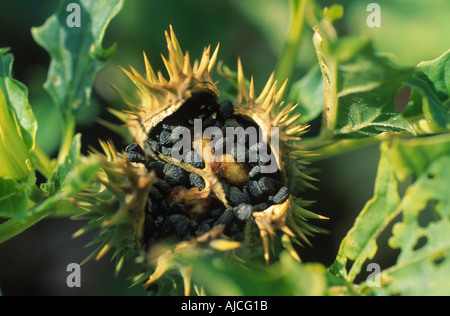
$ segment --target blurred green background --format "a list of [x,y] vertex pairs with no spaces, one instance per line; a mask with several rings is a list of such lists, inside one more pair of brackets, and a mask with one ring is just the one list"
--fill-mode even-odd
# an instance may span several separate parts
[[[237,57],[241,57],[247,76],[254,75],[256,88],[261,88],[275,67],[283,48],[289,22],[289,0],[226,0],[220,1],[192,0],[188,1],[178,0],[127,0],[123,9],[108,28],[103,46],[108,47],[115,42],[119,45],[117,53],[98,74],[95,82],[92,104],[80,117],[77,132],[82,133],[85,153],[89,144],[97,148],[98,139],[112,139],[119,150],[126,145],[121,139],[96,122],[96,117],[117,122],[107,111],[107,107],[120,107],[120,102],[109,85],[113,85],[132,95],[133,85],[118,67],[131,65],[143,73],[142,51],[146,52],[155,69],[163,69],[160,53],[167,54],[163,32],[172,24],[183,50],[188,50],[192,58],[199,57],[204,47],[210,44],[214,47],[220,42],[219,58],[232,69],[236,69]],[[4,295],[122,295],[145,294],[143,290],[137,288],[126,290],[129,284],[126,278],[134,266],[127,267],[117,279],[113,275],[113,266],[106,258],[99,262],[90,262],[82,268],[82,288],[69,290],[65,282],[67,276],[66,267],[69,263],[82,261],[93,249],[83,247],[93,236],[86,236],[73,240],[70,236],[84,223],[61,219],[48,219],[0,246],[0,287]],[[344,18],[335,23],[340,36],[364,34],[371,36],[377,50],[391,54],[395,62],[404,66],[415,66],[418,62],[436,58],[449,48],[450,20],[450,0],[390,0],[376,1],[381,7],[381,28],[369,28],[366,23],[368,4],[375,1],[349,0],[345,1],[318,1],[323,7],[337,3],[344,6]],[[317,174],[319,191],[305,191],[305,199],[318,201],[313,210],[329,217],[330,221],[319,224],[331,233],[319,236],[311,240],[315,247],[302,249],[300,255],[304,261],[322,263],[328,266],[334,261],[340,242],[352,225],[355,218],[372,194],[379,153],[376,144],[314,164],[321,171]],[[42,85],[46,79],[49,57],[31,38],[30,27],[42,25],[58,6],[58,0],[18,0],[0,2],[0,47],[10,47],[15,57],[14,77],[29,87],[29,98],[39,122],[37,142],[48,153],[53,155],[59,146],[60,136],[59,116]],[[293,81],[300,79],[316,61],[311,39],[313,30],[306,29]],[[396,253],[388,253],[382,258],[377,258],[382,266],[391,264]],[[321,123],[319,119],[313,122],[312,130]]]

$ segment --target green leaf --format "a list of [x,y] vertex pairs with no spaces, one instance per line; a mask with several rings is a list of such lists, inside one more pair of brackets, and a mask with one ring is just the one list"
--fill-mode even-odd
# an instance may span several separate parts
[[446,131],[450,130],[450,50],[435,60],[420,63],[415,69],[413,77],[407,81],[407,85],[412,89],[411,100],[405,110],[404,115],[413,121],[423,117],[427,120],[417,127],[428,133]]
[[[377,176],[375,184],[375,190],[373,198],[366,204],[364,208],[358,216],[352,228],[342,240],[336,260],[331,269],[334,274],[339,275],[351,281],[361,272],[361,267],[366,260],[373,258],[378,249],[376,239],[383,231],[389,223],[398,213],[398,208],[400,200],[397,190],[397,182],[394,176],[393,166],[387,153],[388,143],[382,143],[381,149],[382,153],[379,164]],[[348,260],[354,261],[349,271],[344,270]]]
[[364,37],[347,37],[338,40],[330,22],[315,28],[314,42],[322,72],[326,105],[324,114],[325,125],[333,135],[347,138],[375,136],[383,132],[394,132],[407,131],[414,134],[414,130],[395,108],[393,101],[398,90],[402,87],[403,83],[411,77],[412,69],[395,67],[388,59],[376,53],[370,41]]
[[[403,82],[409,78],[412,70],[397,68],[391,65],[388,59],[375,54],[371,43],[357,39],[356,43],[352,41],[342,41],[334,48],[341,62],[339,62],[337,95],[338,99],[335,134],[343,134],[347,137],[375,136],[383,132],[393,132],[408,131],[414,134],[414,131],[409,124],[394,107],[393,101],[397,92],[402,86]],[[354,56],[341,56],[348,53],[354,49]]]
[[305,16],[311,9],[310,1],[306,0],[290,0],[290,23],[288,35],[285,43],[283,52],[278,62],[276,69],[276,78],[279,82],[283,82],[288,78],[288,88],[290,84],[290,80],[294,71],[301,46],[302,40],[304,34],[305,20]]
[[442,156],[450,155],[450,133],[428,137],[415,138],[410,140],[406,140],[394,139],[392,146],[388,153],[393,164],[396,176],[403,183],[410,175],[415,179],[425,172],[431,162]]
[[324,101],[322,80],[322,76],[319,65],[315,65],[304,77],[292,85],[288,99],[289,102],[300,103],[298,113],[303,114],[298,121],[302,124],[310,122],[319,116],[324,111]]
[[9,49],[0,49],[0,159],[1,163],[0,168],[0,176],[30,182],[34,182],[34,173],[31,164],[30,152],[34,146],[37,124],[34,116],[28,101],[28,92],[25,86],[11,77],[13,58],[12,54],[6,54]]
[[28,91],[25,85],[12,78],[11,73],[14,59],[12,54],[6,54],[10,50],[7,48],[2,48],[0,51],[0,87],[5,97],[8,108],[14,115],[18,122],[21,137],[28,150],[30,150],[34,147],[37,128],[37,122],[28,100]]
[[94,157],[88,158],[81,156],[80,152],[81,146],[81,135],[77,134],[74,138],[68,155],[63,163],[58,166],[57,170],[51,179],[45,184],[41,186],[48,194],[52,195],[64,193],[64,195],[70,196],[84,189],[95,176],[99,168],[99,163]]
[[[388,286],[384,290],[391,294],[414,295],[441,295],[450,293],[450,175],[450,155],[437,158],[408,190],[402,202],[403,214],[403,221],[394,225],[393,235],[389,241],[390,247],[401,249],[396,265],[383,273],[383,278],[388,281]],[[419,220],[426,210],[428,213],[424,220]]]
[[[38,203],[28,210],[28,215],[23,219],[13,218],[0,225],[0,244],[5,241],[17,235],[50,215],[55,216],[62,216],[73,215],[74,208],[73,202],[69,199],[79,192],[87,188],[92,185],[92,181],[97,174],[100,166],[99,161],[94,157],[85,157],[80,155],[80,136],[78,133],[74,138],[70,151],[63,164],[59,165],[57,170],[51,179],[46,183],[41,185],[41,189],[47,194],[46,198]],[[2,187],[0,181],[0,195]],[[0,199],[0,208],[3,202]],[[3,195],[2,196],[6,195],[7,189]],[[24,203],[22,199],[20,203]]]
[[280,261],[273,265],[269,266],[260,266],[255,264],[245,267],[233,260],[210,256],[200,255],[187,258],[180,258],[185,263],[192,264],[193,268],[192,273],[192,279],[194,284],[201,284],[205,289],[207,294],[214,295],[238,296],[243,295],[257,296],[262,295],[324,295],[327,290],[326,270],[324,266],[312,263],[304,264],[296,262],[286,251],[280,255]]
[[0,217],[12,218],[19,220],[23,220],[26,218],[30,191],[36,180],[32,164],[31,151],[34,148],[37,123],[28,100],[28,90],[23,84],[12,78],[11,74],[12,70],[13,58],[12,54],[7,54],[8,49],[0,49],[0,162]]
[[102,41],[107,26],[112,19],[120,10],[123,4],[124,0],[101,0],[97,1],[83,0],[77,1],[81,8],[81,27],[69,27],[66,23],[71,12],[67,10],[68,5],[75,1],[65,0],[61,4],[57,12],[47,20],[43,26],[32,29],[33,37],[37,43],[47,50],[51,57],[51,61],[47,80],[44,86],[51,96],[55,104],[61,109],[65,118],[76,115],[84,108],[89,105],[93,82],[95,74],[106,61],[115,52],[115,45],[105,51],[101,46]]
[[0,176],[0,217],[13,218],[20,220],[22,220],[26,217],[27,213],[28,203],[28,195],[27,191],[28,186],[25,184],[19,183],[12,179],[6,179]]
[[[382,155],[380,160],[374,196],[367,204],[356,220],[354,225],[342,242],[335,263],[329,268],[332,273],[351,282],[360,274],[362,265],[369,259],[373,259],[378,250],[377,239],[398,215],[402,213],[402,221],[394,225],[393,236],[389,242],[390,247],[402,249],[395,265],[382,272],[382,288],[368,289],[378,294],[411,294],[444,293],[448,286],[448,262],[450,254],[450,236],[448,231],[450,214],[450,134],[411,139],[396,139],[389,143],[384,141],[381,146]],[[398,191],[398,181],[412,180],[411,184],[402,197]],[[347,272],[348,260],[353,260],[351,268]],[[360,291],[365,293],[368,288],[362,284]],[[425,246],[421,244],[425,240]]]
[[58,167],[50,182],[51,189],[48,191],[52,194],[55,194],[63,188],[66,181],[68,175],[74,168],[79,162],[81,155],[80,156],[81,142],[81,135],[77,134],[74,138],[71,147],[67,156],[66,157],[64,162],[58,166]]

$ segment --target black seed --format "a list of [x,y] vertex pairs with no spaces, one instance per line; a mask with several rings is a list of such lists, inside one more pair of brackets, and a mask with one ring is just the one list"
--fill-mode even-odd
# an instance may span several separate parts
[[211,228],[206,222],[201,222],[198,228],[195,233],[195,236],[198,237],[199,237],[208,232],[212,229]]
[[260,212],[266,210],[269,206],[270,205],[264,202],[253,206],[253,211],[256,212]]
[[188,176],[186,171],[175,165],[171,164],[166,164],[163,171],[165,175],[164,180],[168,183],[173,186],[184,185],[188,183]]
[[238,163],[239,162],[244,162],[248,161],[249,155],[248,149],[246,148],[245,147],[245,146],[238,143],[232,148],[231,153]]
[[163,214],[167,215],[171,213],[171,209],[169,205],[165,199],[161,199],[159,202],[159,211],[162,215]]
[[190,227],[192,231],[198,230],[197,229],[199,226],[199,224],[197,220],[193,219],[191,219],[190,222]]
[[217,220],[214,224],[214,226],[217,225],[222,225],[222,224],[226,226],[227,225],[231,222],[234,217],[234,213],[232,209],[228,209],[223,212],[223,213]]
[[165,130],[163,130],[160,134],[159,140],[159,144],[165,146],[170,145],[172,144],[171,133],[172,135],[171,131]]
[[149,140],[148,138],[147,143],[149,147],[152,152],[156,153],[160,152],[160,147],[161,147],[156,140],[150,139]]
[[172,213],[181,214],[187,214],[188,210],[188,209],[184,204],[178,203],[172,203],[171,208]]
[[224,234],[231,237],[237,234],[241,231],[242,225],[243,222],[238,220],[234,220],[225,228],[224,233]]
[[155,222],[154,220],[155,225],[159,226],[163,223],[164,219],[164,217],[160,215],[156,217]]
[[164,164],[161,162],[157,161],[153,161],[151,162],[146,164],[146,166],[149,171],[153,170],[158,178],[164,178],[164,174],[163,169],[164,171]]
[[251,215],[253,210],[251,205],[243,203],[234,208],[233,211],[236,218],[242,221],[244,221],[248,219]]
[[165,120],[165,123],[162,125],[163,129],[170,131],[171,131],[177,127],[185,125],[184,124],[184,122],[182,120],[173,118],[174,119]]
[[171,156],[172,154],[172,148],[164,146],[162,146],[161,149],[161,153],[166,156]]
[[163,124],[162,128],[165,130],[170,131],[172,131],[175,127],[175,126],[168,124]]
[[154,185],[154,187],[158,189],[162,194],[166,194],[170,193],[171,189],[171,187],[167,182],[162,179],[159,179],[159,177]]
[[145,154],[142,148],[141,148],[139,144],[131,144],[127,146],[125,150],[127,152],[134,152],[140,154],[144,156]]
[[275,196],[270,196],[269,199],[271,201],[275,204],[280,204],[286,201],[289,196],[289,192],[287,187],[285,186],[283,186]]
[[233,206],[237,206],[242,203],[248,203],[249,201],[249,197],[247,193],[240,190],[236,187],[233,187],[233,185],[230,189],[230,193],[228,199],[231,205]]
[[222,186],[222,188],[226,197],[228,198],[230,194],[230,186],[228,182],[223,179],[221,179],[219,180]]
[[212,218],[218,218],[222,215],[223,211],[222,209],[218,208],[214,209],[212,209],[209,214]]
[[208,111],[209,111],[216,108],[217,107],[217,103],[216,100],[207,100],[204,105],[205,105]]
[[256,199],[259,199],[263,197],[264,193],[260,187],[258,183],[258,181],[250,180],[247,185],[247,188],[250,194],[250,196]]
[[213,116],[209,116],[205,118],[202,121],[202,125],[203,129],[207,128],[214,125],[216,121],[216,120]]
[[208,218],[203,221],[203,222],[207,223],[209,226],[213,226],[214,222],[215,224],[216,219],[214,218]]
[[259,179],[258,184],[260,188],[264,194],[271,195],[275,193],[276,191],[275,186],[271,178],[265,177],[261,177],[263,178]]
[[138,162],[138,163],[147,161],[146,160],[145,158],[145,154],[142,148],[137,144],[130,144],[125,148],[125,152],[128,159],[132,162]]
[[214,151],[218,154],[225,154],[226,152],[226,146],[227,138],[225,137],[223,137],[216,140],[215,139],[214,147]]
[[156,187],[152,187],[149,192],[149,196],[151,197],[153,202],[158,203],[163,199],[163,195],[161,193]]
[[235,119],[227,119],[224,124],[225,131],[226,131],[226,127],[232,127],[234,128],[241,127],[240,123]]
[[159,226],[157,231],[159,236],[165,236],[169,234],[173,231],[173,227],[170,222],[168,218],[164,218],[160,226]]
[[127,151],[126,155],[129,161],[132,162],[141,163],[145,162],[145,158],[142,156],[136,153],[130,152],[132,153],[128,152]]
[[265,145],[261,142],[257,142],[259,143],[253,144],[252,147],[251,145],[249,149],[250,151],[258,153],[260,149],[261,148]]
[[183,139],[185,131],[188,128],[182,125],[180,126],[175,126],[171,132],[171,143],[174,144],[178,143],[181,139]]
[[205,163],[202,158],[196,151],[192,150],[187,153],[185,158],[186,162],[190,164],[196,168],[202,169],[205,168]]
[[178,237],[182,237],[186,235],[189,231],[190,223],[190,219],[187,217],[183,215],[177,214],[169,216],[169,221],[175,233]]
[[189,176],[189,181],[191,186],[196,188],[200,191],[202,191],[205,187],[205,182],[203,178],[197,174],[193,173],[190,173]]
[[226,100],[218,105],[218,118],[221,120],[225,120],[229,118],[233,115],[234,109],[232,102],[228,100]]
[[261,166],[258,165],[254,167],[250,170],[249,174],[248,174],[251,179],[256,179],[257,177],[261,175]]

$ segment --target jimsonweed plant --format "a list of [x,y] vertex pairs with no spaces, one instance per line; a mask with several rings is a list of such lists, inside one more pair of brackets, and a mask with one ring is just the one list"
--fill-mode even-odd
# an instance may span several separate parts
[[[104,138],[93,144],[83,144],[76,128],[82,112],[90,107],[94,80],[99,71],[120,47],[102,48],[102,42],[109,24],[125,5],[125,0],[65,1],[43,25],[32,29],[33,39],[51,55],[45,88],[62,119],[61,145],[53,157],[40,148],[35,136],[41,126],[28,99],[28,87],[13,78],[13,56],[6,47],[0,50],[0,243],[4,243],[44,220],[55,217],[84,222],[84,227],[74,232],[73,237],[95,232],[91,245],[96,247],[83,263],[110,254],[115,261],[116,274],[131,261],[140,265],[131,277],[130,285],[146,288],[153,295],[445,295],[450,293],[450,182],[450,51],[413,67],[399,66],[389,56],[378,51],[370,38],[363,35],[343,36],[335,29],[344,14],[342,5],[323,6],[312,0],[290,0],[289,32],[273,72],[268,77],[244,76],[245,61],[236,56],[236,71],[221,60],[221,51],[228,49],[214,43],[197,56],[182,49],[183,39],[175,35],[176,21],[164,32],[167,51],[162,54],[163,69],[154,68],[155,61],[144,53],[142,73],[132,66],[121,68],[132,84],[112,88],[120,98],[121,109],[109,109],[121,123],[100,121],[123,141],[119,144]],[[302,261],[302,247],[314,247],[314,236],[327,233],[324,222],[335,220],[324,210],[320,215],[311,210],[314,203],[307,198],[307,190],[314,189],[320,176],[313,164],[370,144],[378,144],[380,152],[373,196],[366,204],[341,242],[332,264]],[[299,77],[295,71],[298,54],[306,41],[314,51],[314,62],[309,71]],[[395,260],[388,268],[377,263],[382,236],[388,236],[388,248],[397,252]],[[370,18],[370,27],[378,27],[376,11]],[[401,105],[397,100],[406,91],[408,96]],[[145,36],[162,37],[151,32]]]

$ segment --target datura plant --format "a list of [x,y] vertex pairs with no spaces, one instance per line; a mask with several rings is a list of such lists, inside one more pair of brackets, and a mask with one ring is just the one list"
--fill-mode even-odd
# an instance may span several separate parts
[[[205,48],[201,59],[192,65],[188,53],[183,53],[172,28],[166,34],[169,56],[163,60],[170,78],[166,79],[159,71],[157,76],[144,54],[146,73],[143,77],[133,68],[124,71],[137,87],[140,100],[138,104],[127,103],[129,109],[117,115],[123,120],[136,143],[131,144],[121,153],[117,153],[111,144],[102,143],[106,156],[96,153],[100,157],[102,169],[98,178],[102,185],[99,190],[85,195],[88,211],[78,217],[92,221],[76,235],[96,227],[102,230],[99,240],[103,244],[97,255],[97,259],[114,247],[119,268],[128,253],[144,250],[149,264],[156,267],[145,283],[147,285],[158,280],[165,270],[172,268],[170,256],[174,253],[187,251],[193,248],[211,249],[228,252],[244,260],[240,253],[253,253],[261,239],[266,263],[270,262],[271,243],[278,234],[296,259],[300,260],[290,241],[309,243],[307,236],[321,230],[308,222],[309,218],[324,218],[304,209],[308,203],[301,199],[300,192],[310,178],[301,159],[307,156],[298,143],[307,126],[297,123],[300,114],[292,114],[299,104],[282,102],[286,81],[279,89],[273,73],[261,93],[256,97],[252,78],[248,88],[243,72],[241,62],[238,63],[237,80],[238,89],[236,99],[219,102],[220,94],[213,80],[212,75],[219,52],[219,45],[211,56],[209,47]],[[288,177],[287,173],[296,174],[295,178]],[[187,267],[177,266],[183,272]],[[182,277],[189,279],[185,271]],[[168,249],[162,251],[163,243]]]
[[[387,57],[377,52],[368,38],[363,36],[340,37],[332,24],[343,16],[343,8],[338,5],[322,8],[312,0],[290,0],[291,15],[288,39],[275,69],[268,78],[246,77],[239,56],[235,72],[222,62],[220,46],[205,48],[197,59],[182,50],[172,27],[165,32],[168,53],[161,56],[165,70],[154,69],[145,52],[143,58],[144,74],[131,67],[121,69],[135,93],[129,93],[127,86],[113,87],[123,106],[109,109],[121,123],[98,121],[122,137],[122,143],[105,139],[82,146],[81,135],[75,133],[78,117],[89,105],[95,75],[116,50],[116,45],[104,50],[101,45],[108,23],[122,8],[124,0],[80,1],[76,4],[66,0],[43,26],[32,29],[33,39],[50,54],[51,60],[45,87],[61,116],[63,132],[60,149],[54,158],[49,157],[36,140],[39,120],[34,115],[26,87],[11,76],[13,59],[7,48],[0,50],[0,244],[48,217],[69,217],[84,225],[72,237],[94,236],[87,246],[97,246],[83,262],[110,257],[115,261],[117,274],[127,263],[138,263],[129,284],[142,287],[154,294],[271,295],[381,295],[448,294],[449,258],[450,175],[449,51],[432,61],[423,61],[414,68],[397,66]],[[380,156],[373,198],[365,206],[340,244],[334,263],[326,268],[322,263],[302,262],[302,248],[314,246],[314,237],[325,232],[326,223],[334,220],[311,211],[314,206],[305,193],[316,188],[317,171],[313,163],[369,144],[380,143]],[[315,52],[315,64],[304,77],[295,80],[294,71],[304,34],[312,34],[311,46]],[[382,250],[396,250],[396,263],[384,268],[376,262]],[[374,278],[364,281],[364,270],[374,265],[380,269]],[[81,32],[77,27],[76,15],[68,17],[69,7],[82,13]],[[403,91],[409,91],[409,97],[401,109],[395,101]],[[392,236],[383,248],[381,235]],[[311,136],[307,130],[320,122]]]

